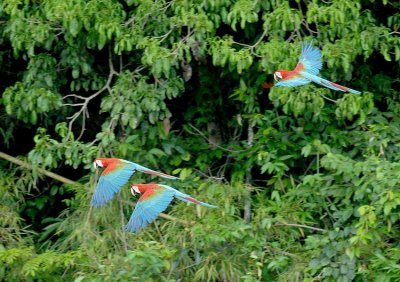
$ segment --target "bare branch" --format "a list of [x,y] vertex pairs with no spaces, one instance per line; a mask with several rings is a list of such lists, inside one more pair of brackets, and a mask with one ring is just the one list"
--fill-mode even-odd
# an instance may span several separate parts
[[[32,170],[33,168],[34,167],[30,164],[26,162],[19,159],[13,157],[9,155],[2,152],[0,152],[0,158],[2,158],[8,161],[18,165],[25,168]],[[75,182],[74,181],[49,171],[42,169],[39,168],[38,171],[40,173],[59,181],[68,184],[75,184]]]
[[70,134],[72,134],[72,127],[75,121],[82,115],[82,125],[80,133],[76,140],[78,140],[82,137],[85,130],[86,120],[90,116],[87,108],[90,101],[98,96],[107,90],[111,93],[111,83],[114,76],[118,74],[115,70],[112,62],[112,58],[111,47],[109,47],[109,66],[110,70],[109,73],[108,78],[104,86],[99,90],[90,96],[86,97],[80,96],[76,94],[70,94],[65,96],[64,99],[68,97],[73,97],[84,101],[81,103],[72,104],[68,103],[62,105],[65,106],[70,106],[74,107],[79,106],[81,107],[79,111],[75,113],[70,117],[66,118],[70,120],[68,128],[68,132],[67,139],[69,138]]
[[262,57],[254,52],[255,47],[260,44],[265,37],[267,35],[268,31],[266,28],[264,31],[257,41],[252,45],[242,43],[234,41],[233,42],[234,44],[239,45],[245,47],[249,49],[251,53],[252,54],[257,57]]

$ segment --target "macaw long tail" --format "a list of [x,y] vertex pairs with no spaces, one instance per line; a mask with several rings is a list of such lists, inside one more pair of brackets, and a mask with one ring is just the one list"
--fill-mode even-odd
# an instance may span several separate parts
[[177,198],[185,202],[193,203],[196,204],[204,206],[210,208],[215,208],[218,206],[211,205],[197,200],[187,195],[176,195],[176,199]]
[[318,76],[305,72],[301,72],[301,75],[310,80],[318,84],[336,91],[349,92],[355,94],[361,94],[361,92],[344,86],[337,84],[328,80],[322,78]]
[[155,171],[140,165],[136,164],[135,165],[135,169],[142,172],[149,174],[158,176],[169,179],[178,179],[178,177],[172,176],[161,172]]

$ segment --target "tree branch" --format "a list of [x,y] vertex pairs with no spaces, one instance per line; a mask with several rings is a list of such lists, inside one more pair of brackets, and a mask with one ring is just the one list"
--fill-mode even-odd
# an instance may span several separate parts
[[267,29],[265,29],[259,39],[252,45],[242,43],[234,41],[233,42],[234,44],[239,45],[245,47],[249,49],[251,53],[252,54],[257,57],[262,57],[254,52],[255,47],[259,44],[261,43],[261,42],[267,34],[268,33]]
[[[8,161],[30,170],[34,169],[32,168],[34,167],[30,164],[26,162],[11,156],[2,152],[0,152],[0,158],[2,158]],[[43,174],[49,177],[64,183],[69,184],[75,184],[75,182],[74,181],[49,171],[39,168],[38,169],[39,173]]]
[[119,74],[115,70],[112,61],[112,56],[111,49],[109,46],[109,66],[110,70],[109,73],[108,78],[104,86],[99,90],[90,96],[88,97],[84,97],[76,94],[72,94],[66,95],[63,99],[70,97],[73,97],[84,101],[83,102],[73,104],[67,103],[63,104],[63,106],[70,106],[74,107],[78,106],[81,107],[79,111],[66,119],[70,120],[69,122],[67,140],[72,132],[72,127],[77,118],[82,115],[82,125],[81,129],[80,134],[76,140],[79,140],[82,136],[85,130],[86,119],[90,118],[89,117],[89,112],[87,108],[90,101],[95,98],[106,90],[111,91],[110,85],[115,74]]
[[[250,223],[251,217],[251,207],[252,203],[251,198],[251,189],[250,187],[252,179],[251,172],[251,168],[248,168],[246,172],[246,182],[247,194],[244,201],[244,219],[246,223]],[[249,149],[251,149],[253,145],[254,139],[254,133],[253,122],[250,120],[248,123],[248,133],[247,144]]]

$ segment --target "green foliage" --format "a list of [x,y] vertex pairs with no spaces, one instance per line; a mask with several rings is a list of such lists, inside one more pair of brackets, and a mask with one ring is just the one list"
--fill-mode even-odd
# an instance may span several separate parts
[[13,86],[8,88],[4,91],[3,97],[3,101],[7,114],[14,115],[19,119],[25,122],[29,122],[36,125],[38,118],[38,114],[43,114],[50,111],[58,108],[61,106],[61,102],[59,98],[56,94],[51,91],[44,88],[34,88],[26,89],[22,83],[18,82]]
[[[176,281],[395,281],[400,279],[399,265],[400,179],[400,122],[399,79],[400,43],[399,30],[400,6],[396,1],[212,0],[153,1],[73,0],[31,1],[3,0],[0,4],[0,59],[2,65],[0,107],[0,146],[6,147],[12,155],[20,155],[32,165],[32,169],[16,167],[5,161],[0,161],[0,280],[11,281]],[[174,201],[166,211],[170,218],[160,217],[137,235],[123,231],[135,202],[126,186],[105,208],[90,208],[90,199],[99,175],[90,164],[96,156],[124,158],[180,177],[182,181],[170,181],[136,173],[130,181],[140,183],[161,181],[219,208],[211,209]],[[274,70],[295,68],[301,49],[300,41],[310,40],[322,50],[324,64],[320,76],[361,91],[361,95],[338,92],[313,84],[290,88],[261,88],[262,81],[272,82]],[[41,167],[77,181],[67,185],[42,175]]]

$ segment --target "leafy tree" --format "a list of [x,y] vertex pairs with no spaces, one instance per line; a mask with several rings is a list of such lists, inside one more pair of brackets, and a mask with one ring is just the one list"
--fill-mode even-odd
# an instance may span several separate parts
[[[28,1],[4,0],[0,3],[0,58],[2,66],[0,80],[0,149],[0,181],[1,203],[0,276],[2,280],[41,281],[165,280],[260,281],[394,281],[400,278],[399,234],[400,195],[399,186],[399,117],[400,5],[396,1],[240,0],[169,1],[65,0]],[[122,231],[135,203],[126,188],[102,210],[88,206],[99,173],[93,171],[91,163],[96,156],[120,157],[179,176],[183,180],[165,182],[219,208],[211,210],[182,203],[174,203],[162,217],[137,236]],[[292,69],[298,60],[301,41],[311,40],[322,49],[324,61],[322,76],[362,91],[361,95],[344,94],[313,85],[290,88],[262,88],[263,81],[272,82],[275,69]],[[162,181],[136,173],[132,182]]]

